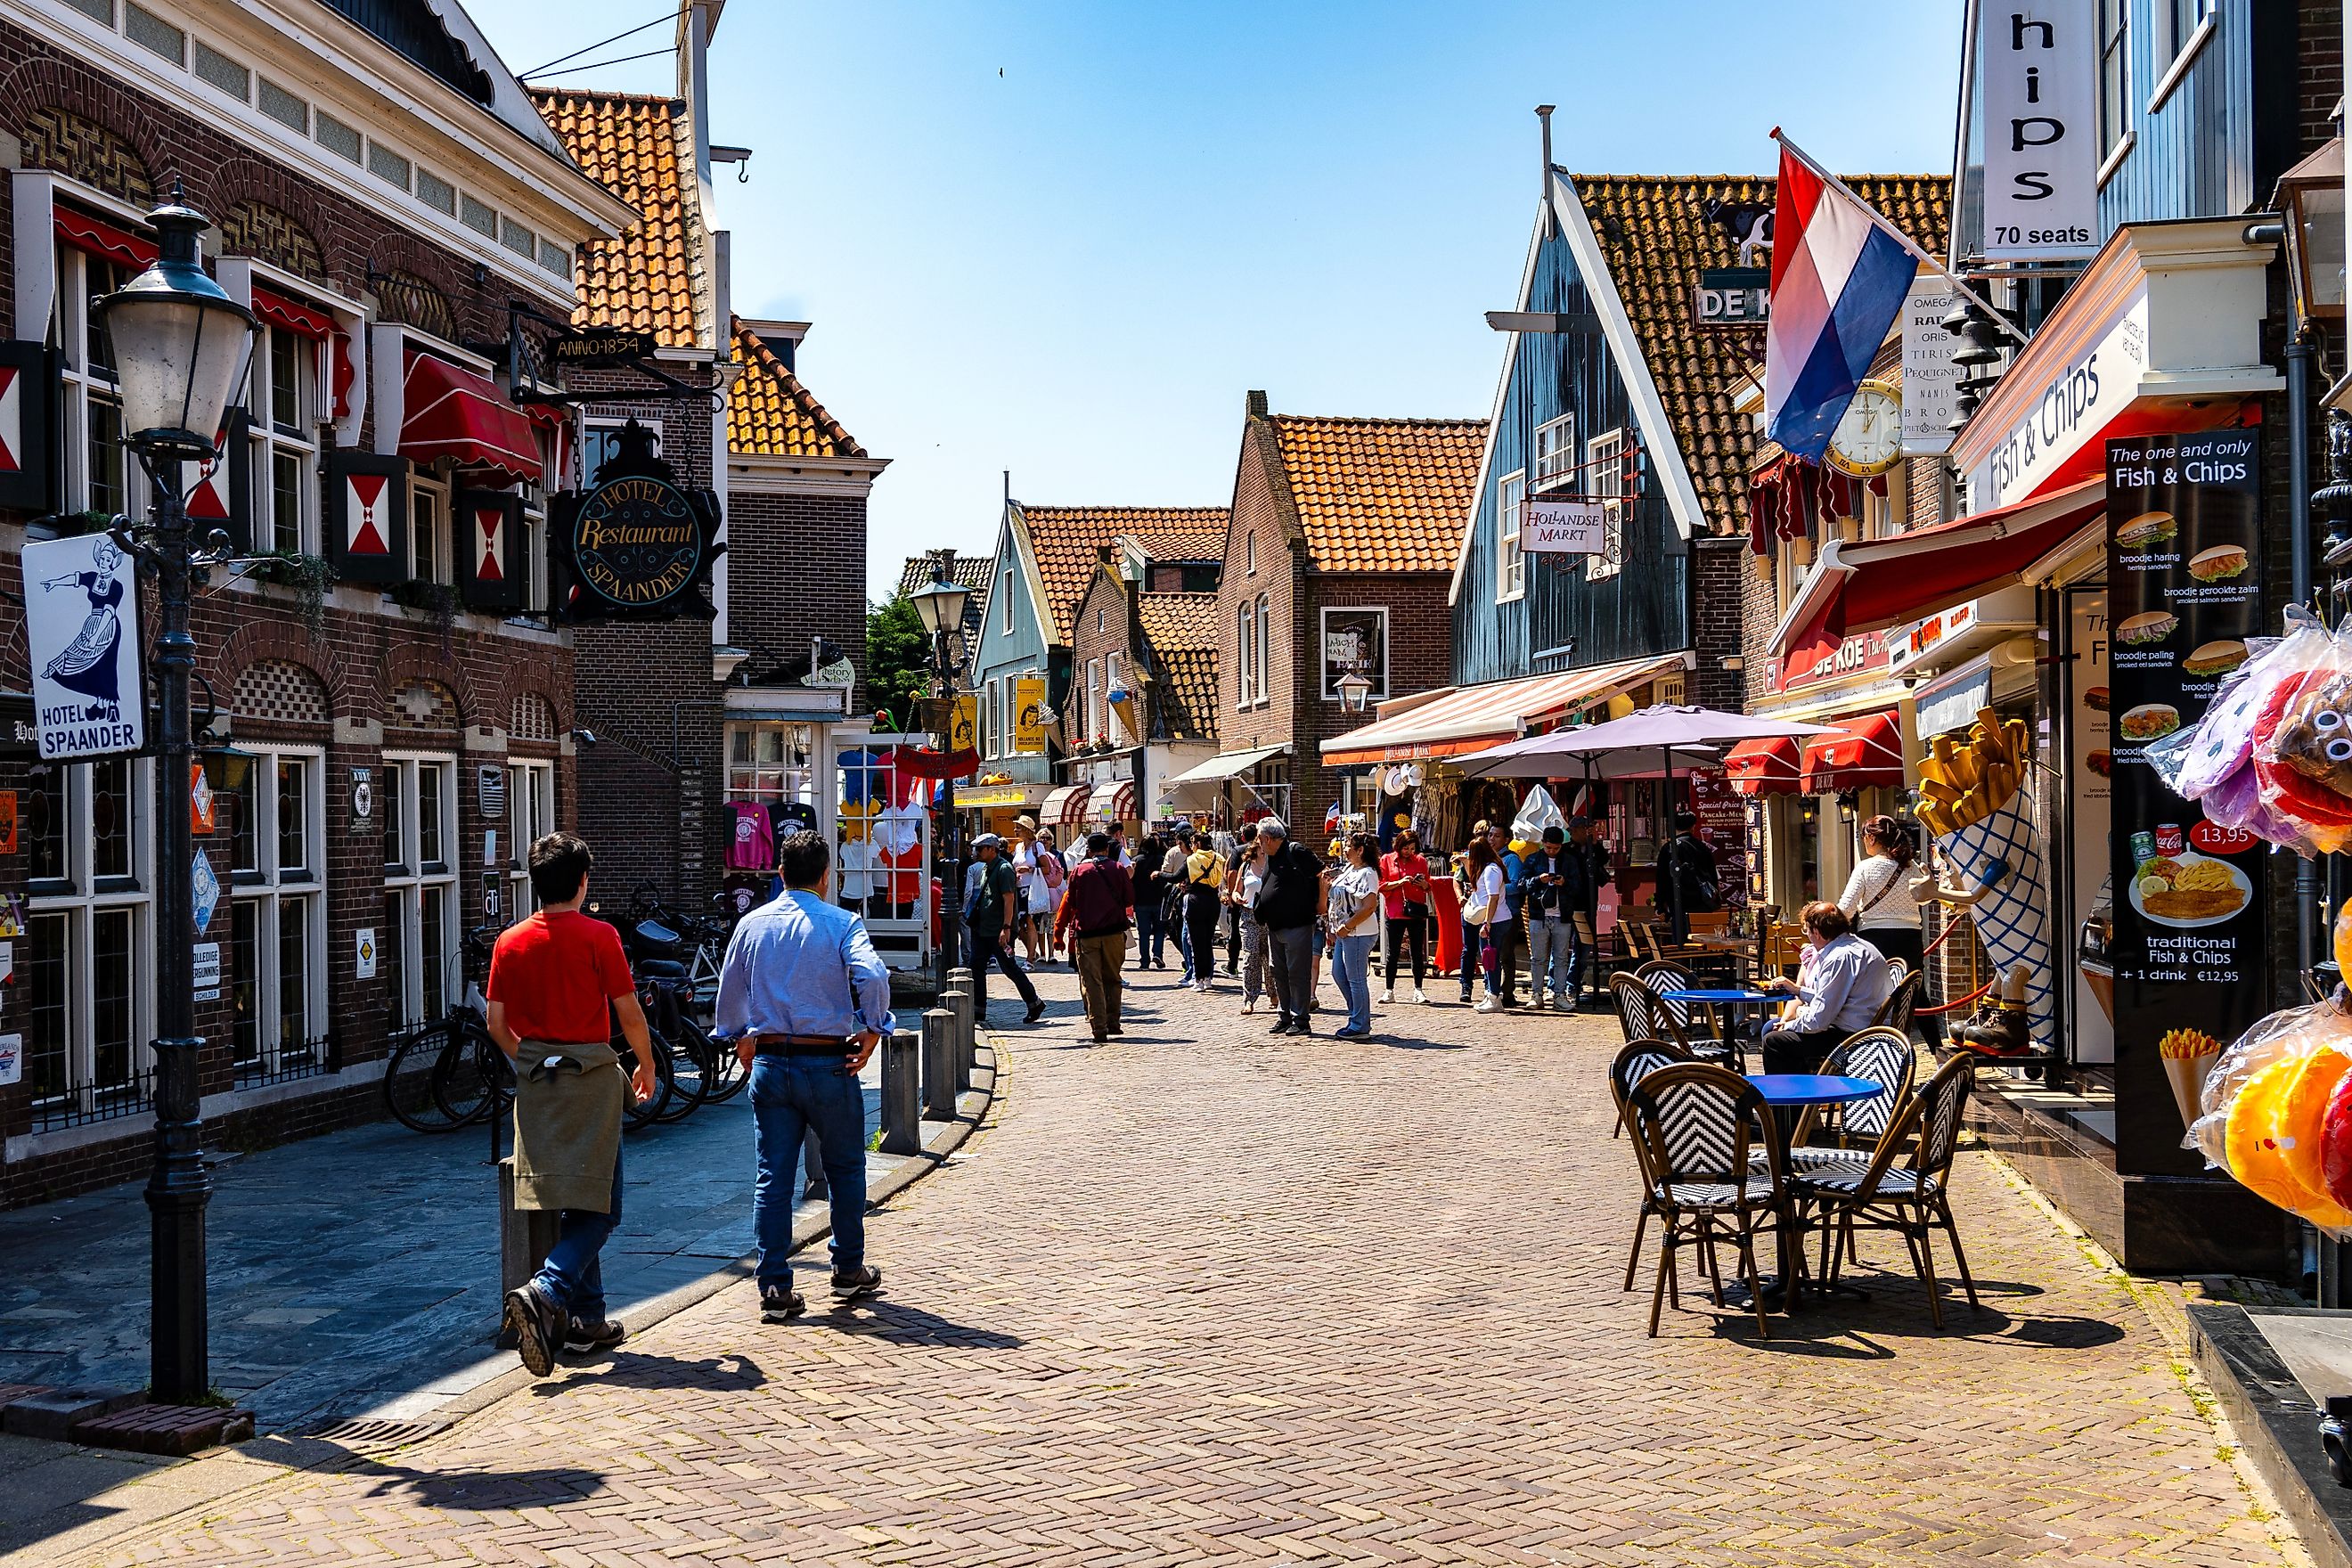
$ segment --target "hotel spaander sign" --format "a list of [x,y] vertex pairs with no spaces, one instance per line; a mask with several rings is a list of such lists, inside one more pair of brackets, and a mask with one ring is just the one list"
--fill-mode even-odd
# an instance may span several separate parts
[[710,618],[716,612],[708,596],[709,574],[723,546],[716,541],[721,514],[714,493],[681,488],[671,467],[652,455],[651,433],[633,421],[619,434],[617,454],[598,469],[588,490],[557,495],[552,510],[554,600],[565,620]]

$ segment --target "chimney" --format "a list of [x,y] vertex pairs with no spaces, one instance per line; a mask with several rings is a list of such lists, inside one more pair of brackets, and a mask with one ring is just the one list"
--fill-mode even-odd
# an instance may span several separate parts
[[1249,417],[1262,418],[1268,416],[1268,395],[1264,390],[1252,390],[1247,393],[1246,414]]

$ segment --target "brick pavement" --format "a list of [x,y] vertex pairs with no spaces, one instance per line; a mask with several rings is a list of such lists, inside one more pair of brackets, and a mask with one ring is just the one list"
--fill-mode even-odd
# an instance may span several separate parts
[[2117,1279],[2100,1270],[1976,1153],[1962,1156],[1958,1210],[1990,1310],[1934,1334],[1916,1288],[1884,1276],[1872,1299],[1778,1320],[1773,1342],[1687,1298],[1655,1342],[1643,1337],[1646,1296],[1617,1289],[1630,1229],[1629,1153],[1606,1135],[1610,1020],[1480,1019],[1457,1007],[1388,1010],[1417,1036],[1359,1044],[1267,1039],[1234,1001],[1153,986],[1122,1044],[1074,1045],[1074,984],[1054,971],[1050,1026],[1014,1033],[997,1126],[874,1219],[870,1238],[894,1289],[868,1310],[763,1329],[742,1286],[660,1324],[609,1360],[546,1381],[425,1442],[272,1479],[100,1552],[102,1563],[1109,1564],[1214,1562],[1668,1564],[2246,1563],[2303,1561],[2243,1489],[2168,1348]]

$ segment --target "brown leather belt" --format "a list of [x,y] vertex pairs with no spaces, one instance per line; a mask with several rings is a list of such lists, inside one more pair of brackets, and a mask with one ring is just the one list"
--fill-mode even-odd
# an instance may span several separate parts
[[826,1037],[777,1034],[764,1034],[752,1037],[755,1054],[802,1056],[845,1055],[849,1048],[846,1039]]

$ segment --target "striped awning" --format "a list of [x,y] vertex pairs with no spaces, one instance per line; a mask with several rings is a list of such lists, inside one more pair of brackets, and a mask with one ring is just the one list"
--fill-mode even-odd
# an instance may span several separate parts
[[1120,781],[1114,788],[1105,791],[1097,791],[1094,798],[1093,815],[1106,822],[1115,824],[1139,819],[1135,785],[1131,779]]
[[1568,671],[1465,687],[1447,691],[1373,723],[1321,742],[1321,761],[1326,767],[1466,755],[1519,738],[1534,723],[1582,711],[1622,692],[1685,668],[1685,655],[1676,653]]
[[1083,820],[1091,786],[1084,784],[1059,785],[1046,795],[1041,810],[1041,825],[1059,830],[1073,827]]

